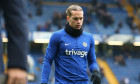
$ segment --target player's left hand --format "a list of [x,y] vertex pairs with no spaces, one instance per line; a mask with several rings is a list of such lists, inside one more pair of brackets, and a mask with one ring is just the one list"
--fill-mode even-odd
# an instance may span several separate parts
[[98,70],[93,70],[92,76],[91,77],[91,81],[93,81],[93,84],[101,84],[101,80],[100,73]]

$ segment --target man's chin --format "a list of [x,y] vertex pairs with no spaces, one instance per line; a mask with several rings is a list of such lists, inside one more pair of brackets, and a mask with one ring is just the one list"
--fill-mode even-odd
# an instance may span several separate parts
[[82,27],[76,27],[76,29],[80,29]]

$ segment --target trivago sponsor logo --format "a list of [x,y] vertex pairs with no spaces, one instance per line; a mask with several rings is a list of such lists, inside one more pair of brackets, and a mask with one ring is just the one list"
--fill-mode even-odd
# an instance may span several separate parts
[[65,50],[67,56],[68,55],[79,55],[81,57],[87,56],[87,51],[75,51],[74,49],[70,50],[65,49],[67,50]]

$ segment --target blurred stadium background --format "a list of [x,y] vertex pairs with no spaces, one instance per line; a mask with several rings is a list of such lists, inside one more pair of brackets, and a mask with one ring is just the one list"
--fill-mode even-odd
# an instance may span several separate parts
[[[97,60],[100,67],[102,82],[102,84],[140,84],[140,29],[140,0],[27,0],[27,7],[29,19],[29,34],[30,50],[28,56],[28,66],[29,68],[28,73],[28,78],[29,84],[40,84],[41,76],[42,63],[44,55],[45,55],[45,50],[49,42],[49,39],[53,32],[54,32],[63,28],[66,22],[66,16],[65,11],[69,5],[74,4],[76,4],[81,5],[84,11],[84,21],[85,19],[83,26],[84,30],[92,34],[93,34],[94,39],[95,39]],[[6,65],[6,55],[7,51],[6,48],[8,39],[7,38],[5,29],[4,24],[4,19],[1,20],[1,21],[3,25],[2,28],[2,33],[4,48],[4,59]],[[54,68],[52,65],[52,71],[50,74],[49,84],[54,84]],[[88,69],[87,72],[90,76],[91,74]],[[89,80],[89,84],[93,84],[90,82]]]

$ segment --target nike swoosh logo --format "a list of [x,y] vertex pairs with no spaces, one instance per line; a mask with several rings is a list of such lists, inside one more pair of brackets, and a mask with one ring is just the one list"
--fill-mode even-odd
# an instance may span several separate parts
[[66,44],[65,42],[65,45],[69,45],[71,43]]

